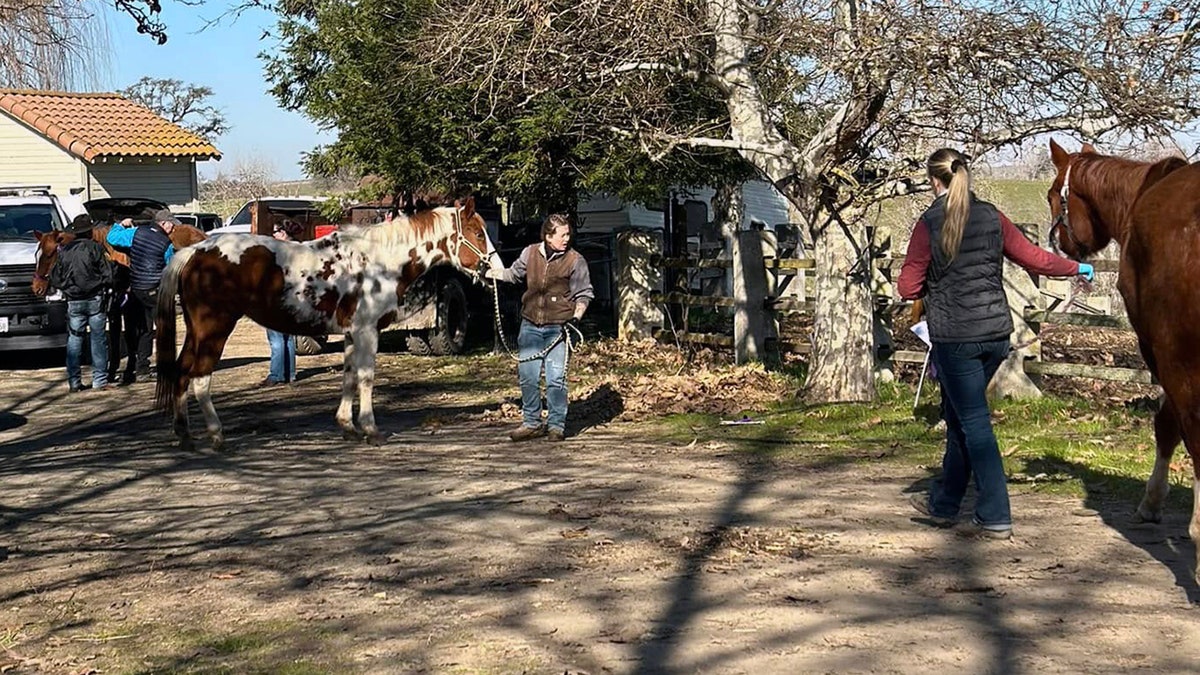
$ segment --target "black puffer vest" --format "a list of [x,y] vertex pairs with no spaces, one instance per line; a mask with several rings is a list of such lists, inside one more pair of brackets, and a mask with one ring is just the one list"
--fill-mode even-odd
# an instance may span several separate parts
[[980,342],[1009,339],[1013,326],[1003,285],[1003,233],[999,214],[992,204],[973,198],[969,216],[958,253],[950,262],[941,247],[941,236],[945,218],[945,195],[937,199],[922,217],[929,230],[932,255],[926,278],[927,291],[925,301],[929,331],[932,341],[944,343]]
[[130,249],[130,287],[135,290],[150,290],[157,289],[166,265],[164,258],[166,250],[172,243],[168,234],[156,223],[137,226]]

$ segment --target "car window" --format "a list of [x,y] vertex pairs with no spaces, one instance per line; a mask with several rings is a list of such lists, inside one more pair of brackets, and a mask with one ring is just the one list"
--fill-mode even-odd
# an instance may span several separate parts
[[203,231],[209,231],[221,225],[221,219],[217,216],[205,216],[200,218],[200,226]]
[[244,225],[251,224],[252,220],[250,209],[251,203],[246,203],[235,215],[231,217],[228,224],[231,225]]
[[[317,202],[307,199],[267,199],[266,202],[271,211],[291,215],[291,212],[298,212],[317,211]],[[229,221],[228,225],[248,225],[252,223],[251,207],[254,202],[248,202]]]
[[189,215],[176,215],[176,219],[180,222],[187,225],[193,226],[197,226],[197,220],[195,216]]
[[63,225],[58,213],[52,204],[25,204],[23,205],[0,205],[0,239],[13,240],[31,240],[33,231],[46,231],[62,229]]

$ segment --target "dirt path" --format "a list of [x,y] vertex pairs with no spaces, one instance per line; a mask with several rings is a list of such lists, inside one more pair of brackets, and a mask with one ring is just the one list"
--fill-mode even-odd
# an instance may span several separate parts
[[749,458],[714,442],[679,448],[650,443],[635,425],[609,425],[560,444],[504,442],[505,427],[448,418],[452,413],[482,411],[469,376],[406,384],[421,359],[385,356],[377,392],[381,424],[396,433],[381,449],[343,442],[332,419],[339,383],[337,353],[301,359],[302,381],[292,388],[255,389],[266,372],[267,343],[258,328],[243,327],[213,385],[231,446],[229,454],[177,452],[166,422],[149,411],[150,384],[138,384],[111,394],[67,395],[60,368],[5,372],[0,460],[0,667],[19,672],[693,673],[896,672],[1200,672],[1200,620],[1181,590],[1192,548],[1182,513],[1172,513],[1164,526],[1126,525],[1129,504],[1097,504],[1025,494],[1014,497],[1019,536],[1011,543],[965,543],[915,522],[902,493],[924,477],[900,466],[806,466]]

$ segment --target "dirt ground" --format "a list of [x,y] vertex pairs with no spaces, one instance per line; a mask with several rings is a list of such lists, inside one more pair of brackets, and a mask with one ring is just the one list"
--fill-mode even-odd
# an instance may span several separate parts
[[260,328],[244,324],[232,341],[213,385],[229,443],[227,453],[179,452],[166,421],[150,410],[151,384],[138,384],[110,393],[68,394],[60,366],[8,362],[0,391],[0,673],[212,672],[511,673],[911,673],[950,669],[963,673],[1200,672],[1200,622],[1189,567],[1193,552],[1183,512],[1170,513],[1163,525],[1131,525],[1133,504],[1094,502],[1013,491],[1017,534],[1012,542],[966,542],[917,521],[903,493],[920,488],[928,471],[891,465],[800,464],[733,453],[719,438],[688,446],[654,443],[637,423],[595,426],[562,444],[506,442],[509,421],[484,422],[481,413],[517,390],[496,391],[491,404],[472,395],[470,373],[409,383],[430,362],[394,354],[381,358],[375,399],[381,426],[394,433],[381,448],[343,441],[332,418],[340,387],[340,353],[301,358],[297,385],[259,390],[269,350]]

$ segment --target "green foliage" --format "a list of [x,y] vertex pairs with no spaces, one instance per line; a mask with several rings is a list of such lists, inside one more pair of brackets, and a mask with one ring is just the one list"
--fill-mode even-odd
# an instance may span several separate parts
[[[514,107],[483,107],[480,92],[452,85],[425,67],[425,56],[410,40],[436,8],[427,0],[365,0],[355,3],[310,0],[281,4],[278,28],[281,50],[263,56],[272,92],[284,107],[301,111],[321,125],[339,131],[337,140],[306,155],[306,169],[313,175],[329,176],[349,170],[357,176],[378,175],[389,193],[432,192],[454,195],[475,191],[506,195],[528,204],[549,209],[573,211],[581,192],[604,191],[638,202],[659,202],[670,184],[701,185],[723,175],[739,181],[751,175],[747,165],[732,152],[712,150],[677,154],[663,161],[651,161],[635,142],[589,122],[587,106],[569,88],[540,93]],[[680,94],[681,108],[686,106],[685,93]],[[368,199],[362,189],[354,198]]]

